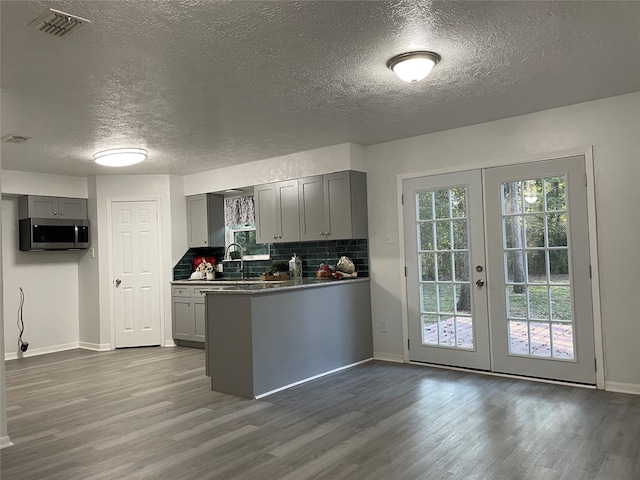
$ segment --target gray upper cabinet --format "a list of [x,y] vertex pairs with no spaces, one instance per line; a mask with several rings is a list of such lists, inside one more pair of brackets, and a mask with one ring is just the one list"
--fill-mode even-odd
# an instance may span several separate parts
[[28,195],[20,197],[19,202],[19,219],[30,218],[36,218],[87,219],[87,200],[83,198],[76,198]]
[[224,217],[224,198],[222,195],[210,194],[200,194],[187,197],[188,248],[225,246],[224,231],[225,224]]
[[354,171],[345,171],[331,174],[309,177],[298,179],[300,218],[300,237],[302,241],[336,239],[349,239],[368,238],[366,173]]
[[300,237],[298,198],[298,180],[288,180],[254,187],[254,197],[256,212],[256,243],[275,243],[299,241]]
[[321,240],[325,239],[324,233],[327,229],[325,225],[325,214],[323,176],[318,174],[318,176],[308,177],[298,179],[299,204],[300,214],[300,233],[301,241]]

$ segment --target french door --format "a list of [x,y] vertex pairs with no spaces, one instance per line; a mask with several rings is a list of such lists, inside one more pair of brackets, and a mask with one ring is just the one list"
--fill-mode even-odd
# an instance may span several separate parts
[[595,384],[594,348],[584,156],[404,180],[403,185],[410,360],[582,383]]
[[484,238],[481,171],[470,171],[459,173],[409,179],[403,182],[404,214],[406,253],[410,356],[411,360],[486,370],[490,370],[490,352],[487,301],[484,286],[485,281]]

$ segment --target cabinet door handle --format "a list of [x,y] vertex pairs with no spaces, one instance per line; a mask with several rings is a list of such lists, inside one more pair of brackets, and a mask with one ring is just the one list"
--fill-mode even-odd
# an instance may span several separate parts
[[207,243],[206,239],[203,243],[206,245]]
[[64,212],[60,212],[61,217],[63,214],[64,216]]
[[53,212],[55,216],[56,215],[59,213],[56,211]]
[[278,238],[276,234],[275,236],[274,234],[273,239],[277,239]]

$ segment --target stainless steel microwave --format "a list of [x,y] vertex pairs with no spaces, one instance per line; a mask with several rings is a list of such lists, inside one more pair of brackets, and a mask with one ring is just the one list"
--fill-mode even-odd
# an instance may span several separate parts
[[26,218],[19,220],[20,251],[27,251],[58,250],[69,250],[84,249],[88,248],[90,244],[89,237],[89,220],[75,220]]

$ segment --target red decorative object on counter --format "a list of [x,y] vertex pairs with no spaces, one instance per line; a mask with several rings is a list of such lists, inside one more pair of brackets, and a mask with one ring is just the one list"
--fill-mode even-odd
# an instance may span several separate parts
[[196,271],[201,263],[206,262],[211,264],[212,265],[216,265],[216,258],[213,256],[195,256],[193,260],[194,271]]

